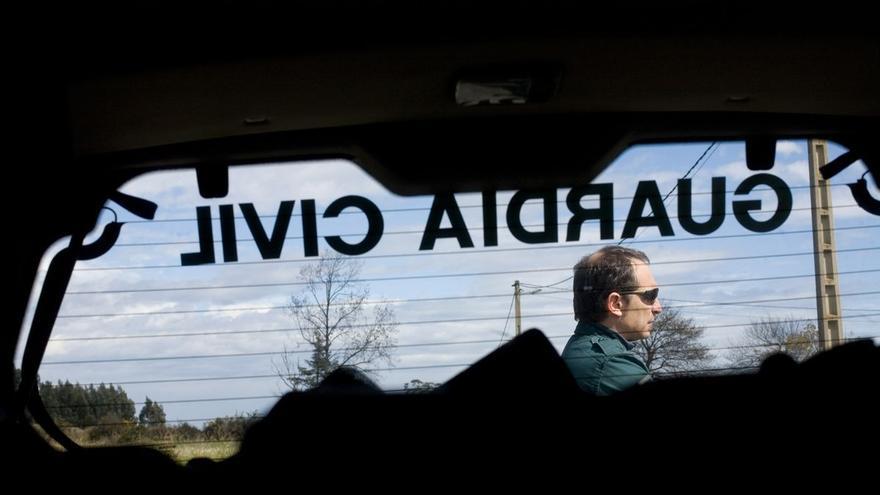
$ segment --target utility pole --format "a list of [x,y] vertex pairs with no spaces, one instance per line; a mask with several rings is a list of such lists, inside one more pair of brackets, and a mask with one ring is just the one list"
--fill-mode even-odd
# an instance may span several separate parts
[[[513,285],[514,289],[515,320],[515,336],[519,336],[521,333],[521,313],[520,296],[523,294],[520,281],[516,279]],[[525,294],[529,295],[534,294],[542,291],[542,288],[537,288]]]
[[831,194],[829,182],[822,177],[819,168],[826,164],[828,160],[827,144],[825,140],[808,140],[811,205],[814,253],[818,328],[822,348],[826,350],[843,342],[844,334],[840,301],[839,279],[838,275]]
[[515,318],[515,336],[519,336],[521,333],[521,308],[520,303],[521,289],[519,280],[515,280],[513,285],[514,289]]

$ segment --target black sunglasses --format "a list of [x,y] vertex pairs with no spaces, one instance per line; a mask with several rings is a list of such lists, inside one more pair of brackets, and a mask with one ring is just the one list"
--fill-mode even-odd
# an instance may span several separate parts
[[651,305],[655,302],[658,297],[659,293],[659,288],[652,289],[641,291],[616,291],[620,294],[635,294],[639,296],[645,304]]

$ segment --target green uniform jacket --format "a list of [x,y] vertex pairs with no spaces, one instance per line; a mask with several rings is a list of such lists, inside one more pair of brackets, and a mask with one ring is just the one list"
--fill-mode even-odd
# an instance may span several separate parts
[[562,356],[581,388],[596,395],[608,395],[625,389],[639,383],[650,379],[650,372],[644,362],[632,351],[634,345],[624,339],[617,333],[601,324],[583,321],[579,321],[573,336],[568,341],[563,351]]

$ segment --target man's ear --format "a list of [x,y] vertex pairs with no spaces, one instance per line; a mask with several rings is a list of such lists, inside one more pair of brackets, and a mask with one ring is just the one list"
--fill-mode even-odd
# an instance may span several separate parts
[[606,298],[606,309],[608,313],[620,317],[623,315],[623,304],[622,297],[618,292],[613,292]]

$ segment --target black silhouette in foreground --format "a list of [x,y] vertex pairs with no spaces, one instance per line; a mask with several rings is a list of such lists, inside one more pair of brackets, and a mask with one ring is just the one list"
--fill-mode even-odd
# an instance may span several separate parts
[[[654,381],[608,397],[595,397],[581,391],[553,346],[539,330],[530,330],[493,352],[429,394],[385,394],[362,372],[340,368],[312,390],[285,394],[263,420],[250,427],[237,454],[222,462],[195,458],[184,467],[148,448],[92,448],[60,453],[37,447],[45,444],[22,430],[15,439],[20,453],[13,464],[36,466],[52,474],[49,484],[100,472],[116,477],[176,483],[185,488],[210,487],[225,489],[239,482],[268,483],[283,476],[352,490],[369,484],[408,485],[429,480],[455,488],[462,479],[516,484],[518,479],[548,479],[597,472],[642,472],[647,468],[665,470],[671,476],[680,471],[680,463],[724,473],[744,470],[743,475],[781,463],[805,469],[814,458],[856,441],[869,446],[876,437],[876,405],[880,364],[880,349],[872,341],[856,341],[819,354],[800,365],[785,355],[770,356],[756,374],[678,378]],[[828,430],[818,427],[820,419],[836,419]],[[850,460],[848,470],[871,456]]]

